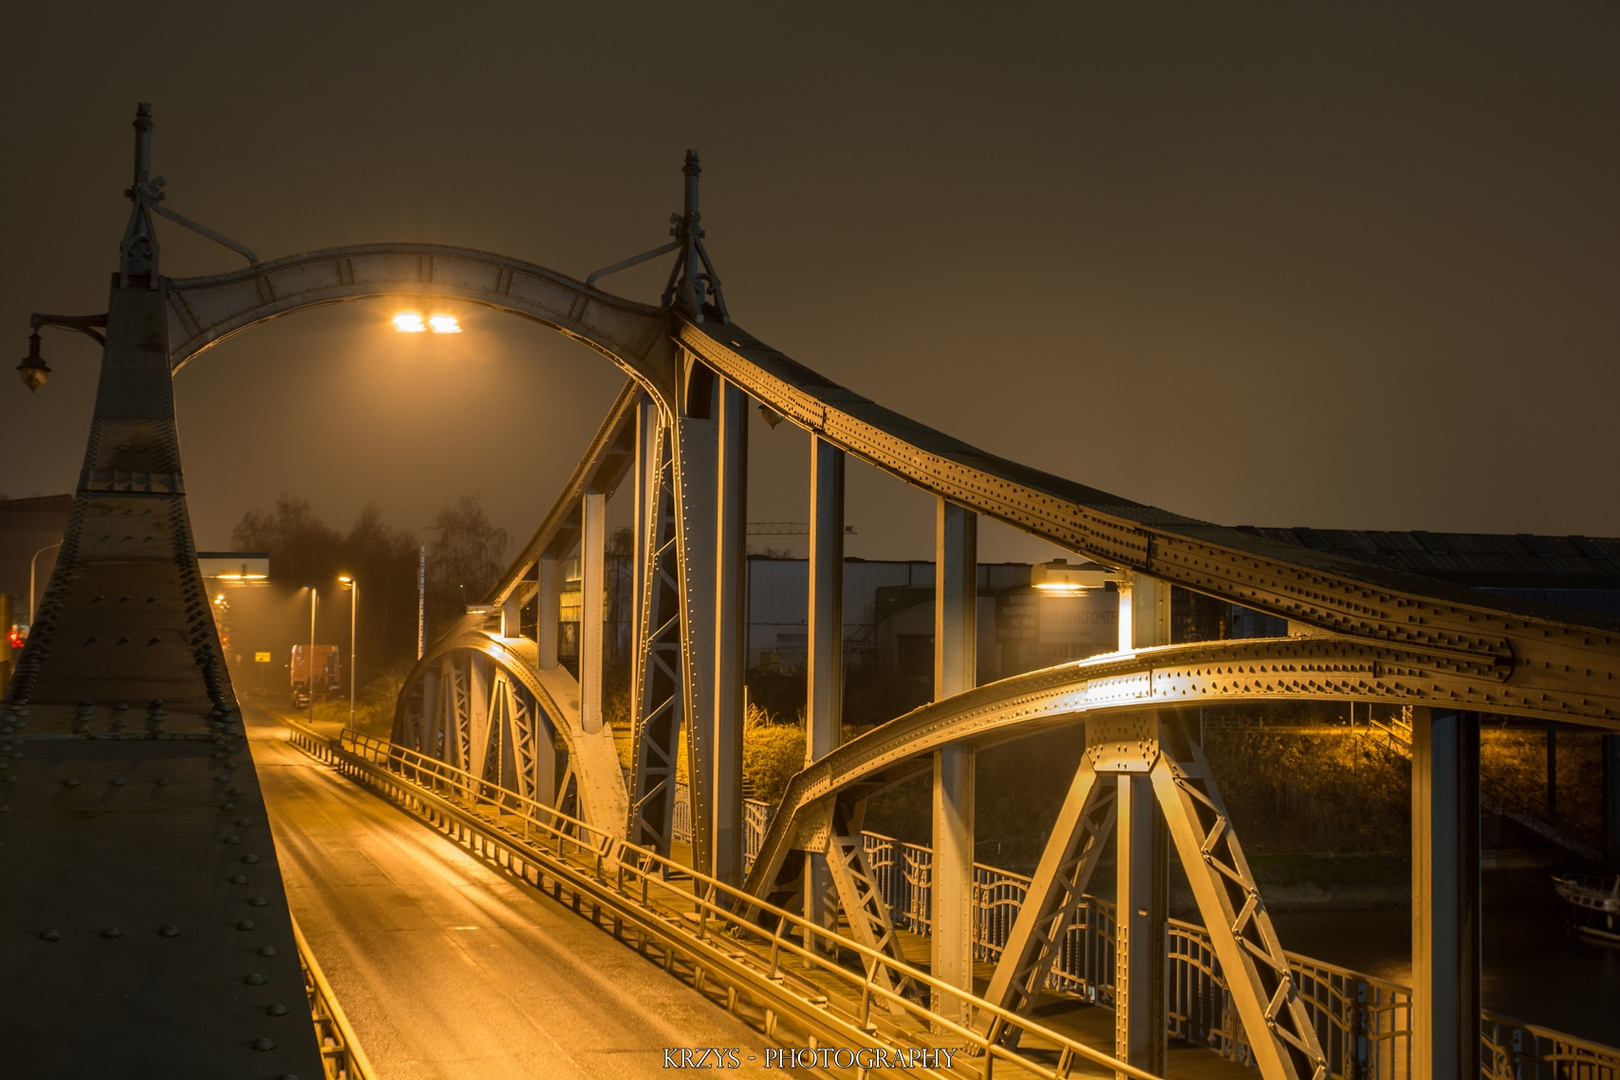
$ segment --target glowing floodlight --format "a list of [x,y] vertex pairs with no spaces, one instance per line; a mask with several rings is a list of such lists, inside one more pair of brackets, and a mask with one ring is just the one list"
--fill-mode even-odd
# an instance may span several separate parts
[[1064,559],[1056,559],[1049,563],[1037,565],[1031,568],[1031,585],[1044,595],[1061,596],[1079,596],[1091,591],[1104,588],[1107,581],[1118,581],[1118,575],[1094,563],[1071,565]]
[[445,315],[434,315],[428,319],[428,323],[434,333],[446,334],[461,333],[462,329],[456,317]]
[[424,324],[421,316],[414,313],[403,313],[395,316],[392,321],[397,332],[414,333],[425,332],[427,328]]

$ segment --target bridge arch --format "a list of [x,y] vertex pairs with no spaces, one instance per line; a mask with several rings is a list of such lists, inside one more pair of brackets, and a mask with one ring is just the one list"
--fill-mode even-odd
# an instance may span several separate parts
[[478,778],[560,810],[570,798],[577,798],[577,817],[619,831],[627,816],[626,791],[610,728],[589,732],[582,727],[578,684],[558,670],[548,671],[537,666],[534,642],[483,631],[476,616],[469,616],[458,628],[441,637],[414,667],[397,702],[393,744],[435,757]]
[[675,386],[668,311],[608,294],[544,267],[488,252],[432,244],[384,243],[335,248],[295,255],[224,274],[167,281],[171,368],[176,371],[204,351],[264,322],[315,307],[389,296],[445,298],[475,304],[537,322],[602,354],[666,403]]

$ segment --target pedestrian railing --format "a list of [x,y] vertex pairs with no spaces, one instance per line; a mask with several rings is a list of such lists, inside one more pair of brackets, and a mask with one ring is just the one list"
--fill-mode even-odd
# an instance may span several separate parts
[[[1064,1076],[1078,1057],[1115,1066],[1108,1056],[941,983],[841,936],[837,946],[860,959],[864,975],[839,967],[814,941],[831,937],[826,930],[650,851],[618,841],[601,830],[414,751],[346,732],[336,748],[314,732],[293,725],[292,742],[334,764],[349,754],[429,791],[519,817],[525,848],[591,866],[600,880],[616,882],[618,892],[637,887],[643,903],[659,891],[704,917],[725,925],[731,941],[750,940],[769,950],[772,979],[796,963],[835,973],[859,999],[862,1030],[869,1032],[874,1002],[958,1034],[996,1059],[1019,1052],[986,1047],[982,1036],[928,1013],[926,994],[921,1001],[883,987],[911,985],[960,999],[982,1014],[1004,1017],[1010,1026],[1059,1043],[1058,1068],[1035,1066],[1035,1076]],[[1411,997],[1409,988],[1290,952],[1290,966],[1327,1058],[1330,1076],[1356,1080],[1410,1080]],[[1206,1046],[1234,1062],[1254,1063],[1206,929],[1192,922],[1168,920],[1167,1022],[1171,1038]],[[1620,1080],[1620,1049],[1488,1013],[1483,1019],[1484,1080]],[[1046,983],[1047,989],[1108,1007],[1114,1005],[1115,909],[1110,901],[1088,896],[1081,905]],[[875,882],[896,927],[925,935],[931,930],[931,849],[868,832],[863,839]],[[973,895],[975,960],[994,963],[1001,956],[1032,879],[976,863]],[[762,804],[761,833],[771,808]],[[775,926],[761,937],[760,919]],[[1123,1067],[1124,1075],[1148,1075]]]
[[[838,1070],[873,1069],[853,1056],[859,1048],[883,1047],[893,1061],[906,1061],[927,1075],[993,1078],[999,1063],[1038,1080],[1066,1080],[1083,1061],[1135,1080],[1156,1080],[1151,1074],[1029,1018],[1019,1017],[890,956],[646,849],[620,841],[579,821],[422,754],[345,732],[335,742],[292,722],[288,741],[349,777],[382,793],[504,868],[559,897],[572,891],[574,908],[611,913],[615,933],[632,938],[640,950],[661,953],[667,970],[690,977],[699,988],[715,982],[726,988],[727,1007],[737,1011],[742,998],[754,999],[768,1037],[787,1047],[789,1030],[804,1039],[804,1064],[814,1063],[818,1047],[831,1048],[828,1063]],[[958,1022],[931,1010],[935,1001],[954,1002]],[[1024,1034],[1018,1046],[1002,1043],[999,1032],[1011,1029]],[[994,1041],[973,1025],[974,1019],[999,1031]]]
[[376,1075],[295,919],[292,927],[318,1041],[325,1080],[376,1080]]

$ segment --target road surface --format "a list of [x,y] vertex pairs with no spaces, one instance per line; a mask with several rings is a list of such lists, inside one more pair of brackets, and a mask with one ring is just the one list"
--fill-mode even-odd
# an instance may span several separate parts
[[498,1080],[533,1077],[562,1080],[666,1076],[664,1048],[737,1047],[742,1075],[764,1075],[764,1037],[566,907],[498,872],[491,865],[287,745],[278,716],[243,701],[251,748],[283,869],[290,906],[381,1080]]

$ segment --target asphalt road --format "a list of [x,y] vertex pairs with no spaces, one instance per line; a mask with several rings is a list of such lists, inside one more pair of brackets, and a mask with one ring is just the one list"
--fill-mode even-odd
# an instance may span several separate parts
[[763,1037],[572,911],[509,879],[472,854],[288,746],[274,714],[244,701],[250,744],[283,868],[290,905],[381,1080],[473,1080],[667,1077],[664,1048],[736,1047],[742,1075],[764,1074]]

